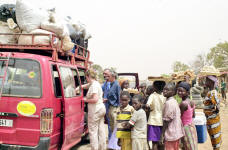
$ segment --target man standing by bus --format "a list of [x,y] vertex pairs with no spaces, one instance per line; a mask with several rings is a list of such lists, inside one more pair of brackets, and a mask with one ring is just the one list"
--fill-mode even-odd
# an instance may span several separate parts
[[110,124],[108,116],[109,108],[109,104],[107,100],[107,95],[110,89],[110,82],[108,81],[109,79],[109,69],[104,69],[103,75],[105,80],[104,84],[102,86],[103,94],[104,102],[106,109],[106,111],[105,120],[108,125],[108,139],[110,139],[112,132],[110,126]]
[[107,94],[107,101],[109,106],[108,115],[109,122],[110,126],[111,132],[112,133],[116,125],[116,122],[117,110],[119,106],[120,102],[120,93],[121,89],[119,84],[117,80],[116,79],[116,73],[113,71],[109,69],[106,69],[105,73],[107,73],[108,77],[108,82],[110,82],[110,88]]

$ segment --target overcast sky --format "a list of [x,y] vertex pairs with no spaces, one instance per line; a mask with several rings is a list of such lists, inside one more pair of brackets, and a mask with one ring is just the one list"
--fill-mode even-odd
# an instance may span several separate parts
[[[141,79],[145,79],[152,74],[153,76],[172,72],[172,63],[175,61],[180,61],[188,63],[198,54],[204,52],[208,52],[210,48],[214,46],[219,42],[227,41],[228,37],[228,0],[85,0],[81,1],[71,0],[49,0],[47,5],[55,7],[64,15],[69,15],[78,20],[86,24],[88,31],[92,34],[93,38],[89,42],[89,48],[91,52],[91,60],[95,63],[100,65],[105,68],[108,67],[116,67],[118,72],[138,72]],[[42,1],[43,5],[45,0]]]

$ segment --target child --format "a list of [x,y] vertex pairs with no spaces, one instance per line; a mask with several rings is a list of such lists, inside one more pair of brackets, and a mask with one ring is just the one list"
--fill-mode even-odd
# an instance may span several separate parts
[[148,99],[146,107],[147,106],[150,110],[150,112],[148,120],[148,143],[152,141],[153,145],[152,148],[154,150],[163,149],[159,143],[162,131],[163,122],[162,117],[163,106],[166,100],[162,93],[165,83],[164,81],[155,81],[153,84],[154,89],[154,93],[150,95],[149,99]]
[[143,97],[144,100],[146,97],[146,85],[147,87],[146,83],[142,83],[141,85],[140,83],[139,89],[140,95],[144,96]]
[[186,82],[181,82],[178,86],[177,93],[182,99],[182,101],[180,105],[182,123],[184,127],[185,135],[182,139],[183,146],[184,150],[196,150],[198,149],[197,144],[197,134],[195,126],[192,119],[195,115],[195,111],[194,110],[195,106],[193,101],[190,101],[189,97],[190,91],[190,85]]
[[181,115],[179,106],[177,102],[173,97],[175,93],[175,86],[173,83],[169,83],[164,87],[163,94],[167,99],[164,105],[163,112],[163,124],[162,133],[160,141],[162,144],[165,139],[165,149],[168,150],[179,150],[179,140],[184,136],[184,132],[182,126]]
[[132,128],[131,134],[132,142],[132,150],[148,150],[147,141],[146,139],[147,135],[147,125],[146,114],[144,110],[142,108],[142,104],[144,100],[143,99],[141,95],[135,95],[132,100],[132,103],[135,110],[129,122],[124,124],[123,126],[126,128]]
[[[178,103],[179,105],[182,101],[182,100],[176,92],[174,97]],[[178,87],[178,85],[183,81],[179,81],[176,85],[176,90]]]
[[132,115],[134,111],[134,109],[133,107],[129,105],[130,97],[130,96],[129,92],[125,91],[122,91],[120,95],[120,107],[117,111],[117,129],[116,136],[118,139],[118,145],[121,145],[121,150],[130,150],[132,149],[131,136],[131,130],[129,129],[125,129],[122,124],[122,123],[127,122],[130,120]]
[[122,82],[121,87],[122,91],[129,88],[129,81],[126,79]]
[[155,92],[154,91],[153,85],[149,85],[146,90],[146,97],[142,105],[142,107],[146,113],[147,119],[148,120],[150,112],[150,108],[146,107],[147,102],[151,94]]

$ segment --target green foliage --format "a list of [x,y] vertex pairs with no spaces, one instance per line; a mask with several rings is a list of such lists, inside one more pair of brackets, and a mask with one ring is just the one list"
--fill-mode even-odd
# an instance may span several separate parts
[[172,77],[168,74],[161,74],[162,77],[167,78]]
[[186,71],[187,70],[190,68],[189,66],[179,61],[176,61],[174,62],[172,67],[174,72]]
[[225,43],[220,43],[215,46],[216,47],[211,48],[209,54],[208,52],[207,57],[208,61],[211,61],[216,68],[218,68],[227,67],[228,65],[228,42],[223,42]]

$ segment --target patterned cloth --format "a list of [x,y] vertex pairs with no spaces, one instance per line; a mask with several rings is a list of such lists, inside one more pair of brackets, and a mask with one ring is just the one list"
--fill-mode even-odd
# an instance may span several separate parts
[[205,97],[204,106],[204,112],[207,119],[207,126],[208,132],[210,136],[212,145],[214,150],[219,150],[221,146],[222,141],[221,134],[221,130],[220,117],[218,111],[216,109],[220,102],[217,96],[217,91],[215,90],[211,90],[213,91],[209,91],[206,98]]
[[185,135],[182,139],[183,146],[183,150],[198,150],[198,146],[197,143],[198,145],[197,136],[197,132],[194,124],[189,124],[191,125],[185,125],[184,127]]

